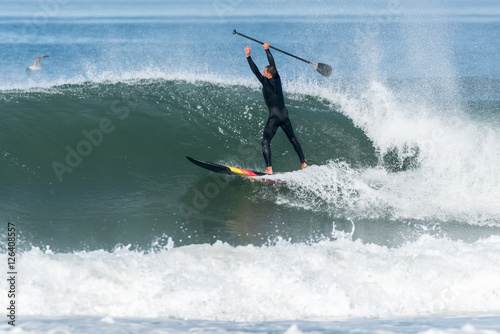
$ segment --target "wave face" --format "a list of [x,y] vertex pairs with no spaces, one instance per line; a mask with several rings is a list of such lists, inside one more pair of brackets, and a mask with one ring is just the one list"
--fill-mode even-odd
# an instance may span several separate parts
[[[4,130],[2,136],[4,161],[10,162],[5,168],[5,180],[17,183],[84,183],[81,178],[95,179],[102,175],[112,182],[119,174],[125,158],[159,173],[166,170],[160,163],[166,159],[173,162],[171,173],[179,173],[183,168],[175,169],[175,164],[184,163],[183,154],[198,154],[210,147],[212,156],[206,159],[219,159],[225,155],[230,156],[240,145],[247,145],[259,153],[261,133],[267,114],[262,105],[261,93],[250,87],[227,85],[210,82],[192,82],[159,79],[155,80],[143,80],[121,83],[90,83],[53,87],[46,90],[23,92],[17,91],[1,94]],[[296,113],[297,130],[304,132],[303,144],[308,148],[309,155],[320,161],[341,158],[354,165],[368,166],[377,164],[375,150],[369,138],[347,117],[342,114],[331,102],[307,95],[291,95],[291,113]],[[36,169],[36,178],[26,179],[23,171],[28,173]],[[322,143],[331,148],[329,152],[315,144]],[[24,170],[17,167],[22,162]]]
[[[57,2],[59,13],[40,23],[19,12],[19,4],[8,2],[0,17],[0,60],[0,221],[16,223],[21,314],[51,326],[57,315],[86,323],[103,316],[109,326],[117,318],[139,324],[138,318],[247,322],[437,316],[498,315],[500,207],[500,72],[497,62],[499,17],[464,1],[444,17],[423,13],[405,3],[377,1],[373,8],[363,2],[333,8],[330,2],[315,1],[313,8],[332,14],[318,16],[316,11],[295,15],[303,4],[262,1],[203,4],[218,13],[198,15],[192,2],[188,14],[181,14],[186,2],[120,2],[129,14],[113,15],[114,1]],[[274,51],[283,84],[291,121],[310,166],[301,171],[297,155],[281,130],[272,141],[274,183],[216,175],[191,164],[185,156],[255,170],[264,169],[260,140],[267,115],[260,88],[243,55],[248,41],[230,33],[235,29],[312,60],[332,64],[333,77],[326,79],[306,64]],[[268,63],[260,46],[253,44],[252,56],[260,69]],[[42,61],[43,71],[24,72],[35,56],[51,55]],[[6,262],[6,231],[0,231],[0,261]],[[287,16],[260,15],[260,9],[281,9]],[[171,15],[153,16],[164,5],[173,5]],[[102,2],[102,14],[91,13]],[[48,3],[27,1],[36,8]],[[6,280],[0,282],[0,290],[7,291]],[[437,15],[448,10],[437,6]],[[252,4],[253,11],[240,14]]]

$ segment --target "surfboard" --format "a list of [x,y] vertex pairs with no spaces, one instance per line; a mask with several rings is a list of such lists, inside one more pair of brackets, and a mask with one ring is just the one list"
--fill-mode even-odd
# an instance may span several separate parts
[[245,177],[253,177],[264,176],[268,174],[260,172],[245,169],[234,167],[204,161],[187,156],[186,157],[187,159],[196,165],[203,168],[216,173],[230,175],[235,175]]

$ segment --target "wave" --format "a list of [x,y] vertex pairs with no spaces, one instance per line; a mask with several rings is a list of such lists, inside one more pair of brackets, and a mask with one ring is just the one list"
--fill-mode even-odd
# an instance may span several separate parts
[[[129,246],[119,245],[111,252],[101,250],[60,254],[47,249],[34,248],[20,255],[19,268],[23,278],[19,282],[19,302],[23,307],[23,316],[94,316],[195,319],[234,321],[325,320],[345,318],[374,318],[432,315],[455,316],[475,314],[480,315],[497,314],[500,310],[497,298],[499,269],[498,265],[499,239],[496,235],[470,244],[462,242],[423,236],[416,241],[392,248],[350,240],[346,237],[309,244],[288,242],[281,240],[259,247],[253,245],[234,247],[222,242],[175,247],[172,239],[165,236],[155,242],[149,252],[133,250]],[[2,281],[0,287],[6,291],[6,281]]]
[[[498,226],[500,219],[500,180],[495,168],[500,163],[499,128],[490,121],[491,113],[480,119],[469,116],[479,110],[467,111],[461,104],[453,103],[455,95],[419,102],[415,95],[408,97],[406,93],[415,83],[398,84],[399,89],[383,81],[320,84],[308,81],[301,84],[300,80],[289,83],[287,101],[294,125],[307,157],[315,166],[301,173],[291,173],[296,167],[296,158],[285,137],[278,134],[273,141],[273,152],[285,152],[275,163],[281,179],[293,182],[294,187],[284,193],[279,191],[264,195],[277,203],[331,214],[362,218],[407,219],[457,221],[475,225]],[[67,185],[117,184],[127,180],[143,184],[145,176],[154,183],[163,183],[167,172],[175,180],[186,173],[185,155],[258,170],[261,165],[260,136],[267,115],[257,86],[245,86],[220,82],[218,78],[205,81],[150,79],[139,79],[112,82],[74,84],[34,90],[3,91],[0,96],[3,113],[0,156],[2,164],[1,179],[4,185],[48,186],[55,188]],[[496,113],[494,106],[487,111]]]

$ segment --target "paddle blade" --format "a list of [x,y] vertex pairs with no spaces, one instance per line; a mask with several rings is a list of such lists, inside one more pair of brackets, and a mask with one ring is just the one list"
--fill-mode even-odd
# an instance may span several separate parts
[[309,63],[322,75],[326,77],[330,77],[332,70],[331,66],[323,63],[311,63],[313,62]]

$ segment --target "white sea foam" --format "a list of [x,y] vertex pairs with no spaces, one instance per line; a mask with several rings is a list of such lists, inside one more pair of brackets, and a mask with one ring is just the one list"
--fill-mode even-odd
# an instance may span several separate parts
[[[102,250],[67,254],[34,248],[19,255],[18,303],[20,316],[48,316],[149,317],[235,321],[272,321],[302,319],[335,319],[349,317],[388,317],[434,315],[484,315],[500,313],[500,237],[494,236],[470,244],[458,241],[423,236],[416,241],[392,248],[342,238],[309,244],[278,241],[272,245],[257,247],[251,245],[235,247],[225,243],[205,244],[168,248],[154,252],[133,251],[128,247],[118,247],[112,253]],[[2,281],[0,289],[7,291],[6,281]],[[6,303],[6,294],[1,300]]]
[[[392,150],[402,162],[405,157],[413,158],[417,166],[398,172],[391,172],[379,166],[362,170],[358,168],[354,169],[342,162],[331,161],[325,165],[296,173],[281,175],[281,179],[295,184],[299,191],[292,196],[280,198],[280,203],[296,206],[311,207],[311,203],[351,208],[367,217],[376,212],[383,216],[390,212],[393,218],[453,220],[475,225],[499,226],[500,216],[500,174],[496,168],[500,163],[500,129],[495,125],[472,118],[463,108],[454,93],[442,96],[444,102],[435,101],[435,97],[425,98],[425,90],[412,95],[409,87],[395,88],[383,80],[373,80],[356,84],[343,89],[336,84],[318,86],[295,82],[289,88],[292,93],[313,94],[339,106],[341,111],[366,133],[379,153],[380,160]],[[431,83],[425,81],[429,87],[439,88],[439,80],[429,79]],[[419,150],[417,156],[411,148]]]
[[439,104],[424,105],[425,101],[418,105],[401,102],[397,95],[381,83],[374,82],[366,93],[370,102],[359,105],[359,100],[353,105],[348,102],[345,106],[346,114],[362,127],[380,151],[384,152],[393,147],[397,147],[401,153],[407,145],[419,147],[419,167],[411,171],[388,175],[381,190],[387,202],[392,204],[404,216],[418,218],[430,217],[460,219],[479,224],[497,224],[500,217],[500,175],[494,166],[500,164],[500,133],[499,129],[483,123],[474,122],[460,109],[459,105],[448,111],[443,111]]

